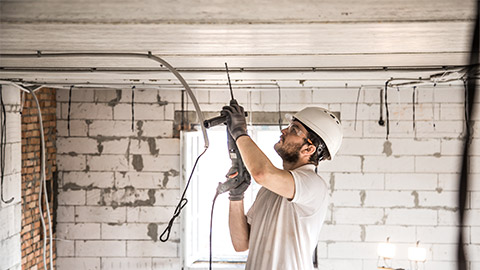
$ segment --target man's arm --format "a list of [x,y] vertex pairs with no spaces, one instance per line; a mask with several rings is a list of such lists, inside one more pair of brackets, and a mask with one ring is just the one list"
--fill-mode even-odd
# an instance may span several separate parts
[[249,242],[249,234],[250,228],[247,222],[247,218],[244,213],[244,206],[243,199],[239,201],[230,201],[229,218],[229,225],[231,238],[235,251],[239,252],[248,250]]
[[242,157],[244,163],[251,175],[257,183],[263,186],[271,191],[289,199],[293,199],[295,192],[295,185],[293,177],[289,171],[280,169],[274,166],[268,158],[253,141],[249,136],[242,136],[237,139],[236,143]]

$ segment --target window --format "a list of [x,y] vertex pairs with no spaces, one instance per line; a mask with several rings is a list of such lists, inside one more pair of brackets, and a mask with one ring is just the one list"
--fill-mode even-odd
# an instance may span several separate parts
[[[185,269],[208,269],[209,253],[210,214],[213,200],[218,183],[225,181],[225,176],[231,166],[231,161],[228,155],[225,125],[207,129],[210,145],[204,156],[200,159],[187,192],[188,203],[182,216],[183,231],[182,235],[183,261]],[[228,224],[228,217],[229,205],[228,194],[224,193],[218,197],[214,209],[212,246],[214,263],[222,263],[223,269],[243,268],[243,264],[246,260],[248,252],[235,252],[231,242]],[[280,134],[278,126],[255,126],[249,128],[249,133],[256,143],[269,158],[275,166],[282,167],[281,160],[272,147],[279,140]],[[198,132],[185,132],[182,136],[182,165],[184,186],[188,178],[192,167],[197,157],[204,149],[202,133]],[[249,210],[260,187],[252,178],[252,183],[245,195],[245,211]]]

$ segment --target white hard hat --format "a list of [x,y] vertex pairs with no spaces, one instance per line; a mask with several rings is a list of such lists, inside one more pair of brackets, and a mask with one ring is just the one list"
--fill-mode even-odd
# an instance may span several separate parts
[[307,107],[293,115],[286,115],[287,119],[292,120],[296,119],[308,127],[320,137],[324,141],[332,159],[338,151],[341,145],[343,134],[341,122],[339,120],[333,113],[326,109],[319,107]]

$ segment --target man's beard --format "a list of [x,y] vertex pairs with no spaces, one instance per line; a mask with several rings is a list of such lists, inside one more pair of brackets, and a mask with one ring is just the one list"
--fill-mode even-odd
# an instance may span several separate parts
[[293,143],[285,144],[285,142],[282,146],[279,141],[274,147],[275,150],[282,159],[285,162],[294,164],[299,160],[300,156],[300,151],[303,145],[304,144],[291,144]]

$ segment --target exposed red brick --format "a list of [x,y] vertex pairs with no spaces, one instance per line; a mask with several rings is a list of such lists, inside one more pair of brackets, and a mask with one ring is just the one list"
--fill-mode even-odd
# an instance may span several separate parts
[[[24,107],[22,113],[22,221],[21,242],[22,253],[22,269],[43,269],[43,229],[41,228],[40,215],[38,205],[38,193],[40,189],[40,151],[41,147],[40,142],[40,134],[36,104],[31,95],[27,94],[25,97]],[[46,144],[46,179],[48,184],[53,184],[53,173],[57,171],[56,164],[56,151],[55,147],[56,133],[56,93],[55,89],[44,88],[36,92],[41,108]],[[50,212],[53,218],[54,213],[53,202],[53,198],[54,194],[48,198],[50,206]],[[47,245],[47,260],[49,260],[49,245]],[[46,209],[44,209],[44,217],[47,218]],[[51,254],[55,264],[55,254]],[[55,242],[54,242],[52,247],[55,252]],[[41,198],[45,199],[43,193]]]

